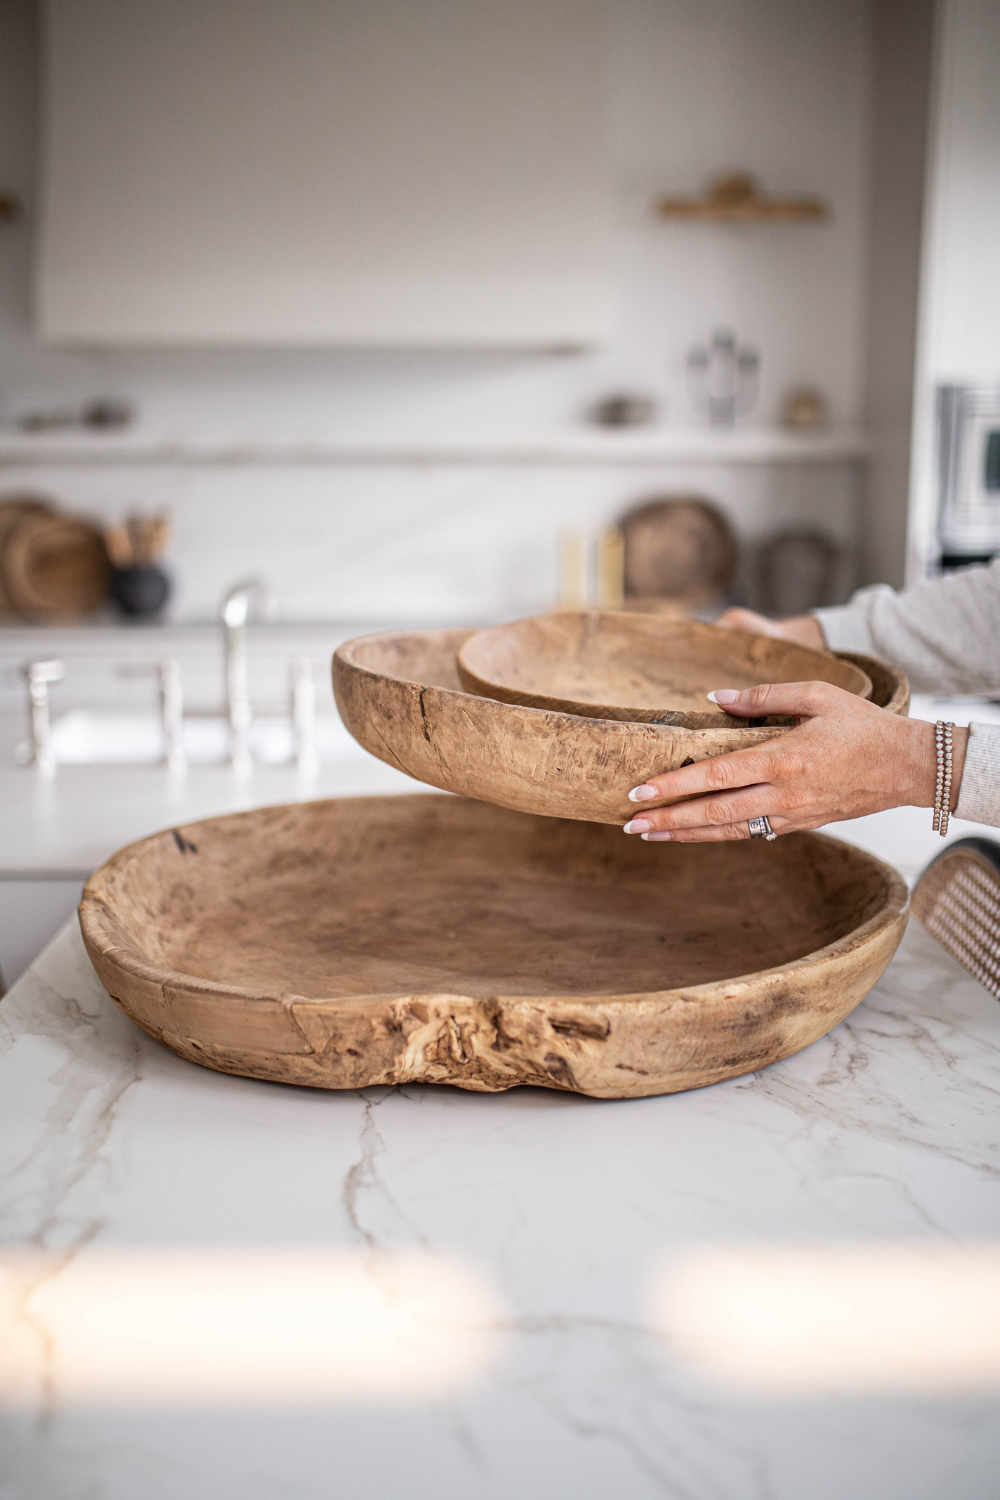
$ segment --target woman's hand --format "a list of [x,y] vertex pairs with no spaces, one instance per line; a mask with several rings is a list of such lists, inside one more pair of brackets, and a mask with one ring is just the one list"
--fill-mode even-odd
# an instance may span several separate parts
[[[719,689],[712,696],[720,708],[740,716],[792,715],[802,719],[797,727],[755,747],[709,759],[656,778],[628,793],[636,803],[667,798],[692,798],[674,806],[638,811],[624,829],[651,841],[717,841],[749,838],[748,818],[766,814],[776,835],[811,828],[903,805],[934,806],[936,765],[934,726],[927,721],[904,719],[828,683],[814,682],[757,686],[742,692]],[[952,803],[957,802],[969,731],[955,729]]]
[[778,638],[820,650],[826,650],[826,641],[819,621],[811,614],[775,621],[747,609],[735,607],[725,611],[714,623],[722,628]]

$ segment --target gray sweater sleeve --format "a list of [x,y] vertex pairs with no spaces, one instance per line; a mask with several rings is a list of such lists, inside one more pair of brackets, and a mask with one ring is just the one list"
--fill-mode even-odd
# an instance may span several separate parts
[[927,582],[899,594],[883,584],[858,591],[847,606],[815,611],[830,649],[870,653],[898,665],[907,675],[915,692],[977,694],[1000,692],[1000,558],[988,566],[971,568]]
[[[928,582],[900,594],[883,585],[860,590],[846,606],[815,611],[830,649],[868,653],[889,660],[905,671],[915,691],[964,694],[1000,692],[1000,558],[988,566],[972,568]],[[972,723],[956,814],[961,818],[1000,827],[1000,726]]]

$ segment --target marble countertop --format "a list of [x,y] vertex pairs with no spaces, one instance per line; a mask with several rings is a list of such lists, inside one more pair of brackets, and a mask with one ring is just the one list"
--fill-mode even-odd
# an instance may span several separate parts
[[[1000,1419],[1000,1006],[915,924],[876,989],[828,1038],[764,1072],[687,1094],[613,1103],[531,1088],[489,1097],[429,1086],[328,1093],[218,1075],[179,1059],[130,1024],[102,990],[71,922],[0,1003],[0,1496],[5,1500],[356,1500],[543,1500],[653,1500],[994,1500]],[[236,792],[223,768],[199,770],[177,794],[156,768],[69,767],[10,806],[25,773],[5,770],[0,788],[18,865],[89,870],[117,845],[171,821],[295,794],[294,771],[263,772]],[[940,846],[927,814],[905,809],[837,828],[913,875]],[[387,767],[325,770],[309,795],[370,790]]]
[[[994,1293],[1000,1237],[1000,1005],[913,924],[895,961],[867,1000],[825,1040],[762,1073],[686,1094],[614,1103],[529,1088],[491,1097],[426,1086],[328,1094],[219,1075],[178,1059],[122,1017],[100,986],[71,924],[0,1004],[0,1139],[4,1254],[0,1262],[0,1493],[11,1500],[240,1500],[251,1497],[447,1500],[561,1497],[699,1500],[993,1500],[999,1427],[996,1360],[968,1380],[969,1352],[947,1347],[957,1319],[941,1318],[991,1245]],[[885,1329],[884,1299],[836,1302],[857,1255],[874,1257],[888,1300],[904,1276],[904,1325]],[[734,1330],[731,1305],[749,1269],[758,1295]],[[968,1293],[957,1322],[969,1339]]]

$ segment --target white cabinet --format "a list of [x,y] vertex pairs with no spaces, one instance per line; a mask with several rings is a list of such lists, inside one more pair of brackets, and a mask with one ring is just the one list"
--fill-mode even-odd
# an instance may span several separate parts
[[590,344],[610,331],[613,297],[608,108],[609,41],[603,0],[124,0],[46,0],[42,223],[37,280],[38,330],[48,341],[108,344],[237,344],[527,347]]

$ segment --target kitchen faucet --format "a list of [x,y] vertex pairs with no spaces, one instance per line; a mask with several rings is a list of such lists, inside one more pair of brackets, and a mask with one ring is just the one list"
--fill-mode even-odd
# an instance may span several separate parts
[[242,772],[250,769],[249,734],[252,718],[248,681],[246,626],[251,617],[262,619],[271,611],[272,599],[266,584],[261,579],[249,579],[233,585],[223,600],[221,615],[225,637],[226,706],[229,735],[229,754],[232,765]]
[[34,764],[43,775],[49,776],[55,771],[55,759],[52,748],[49,703],[49,686],[62,680],[64,673],[63,664],[56,660],[35,660],[26,664],[21,672],[27,685],[31,746],[30,764]]

